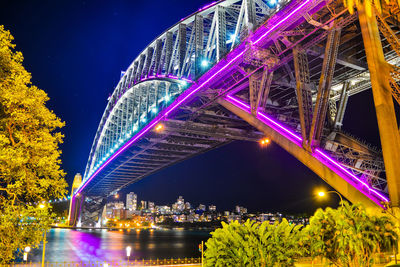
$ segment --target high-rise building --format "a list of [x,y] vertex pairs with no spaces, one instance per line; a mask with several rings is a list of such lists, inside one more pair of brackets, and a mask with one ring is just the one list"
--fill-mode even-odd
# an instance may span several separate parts
[[186,202],[185,205],[185,210],[190,210],[191,208],[191,204],[188,202]]
[[142,210],[146,210],[147,208],[147,201],[142,200],[141,203],[141,208]]
[[126,208],[131,211],[133,211],[137,210],[137,196],[134,192],[130,192],[126,197]]
[[206,210],[206,206],[202,204],[200,204],[199,203],[198,210],[202,210],[205,211]]
[[155,203],[154,202],[150,202],[149,200],[148,204],[148,208],[150,211],[150,212],[154,213],[155,211]]
[[177,210],[179,211],[183,211],[185,207],[184,198],[183,200],[182,196],[178,196],[180,197],[178,198],[176,203],[177,205]]
[[210,205],[209,208],[210,213],[211,212],[215,212],[216,210],[216,206],[214,205]]

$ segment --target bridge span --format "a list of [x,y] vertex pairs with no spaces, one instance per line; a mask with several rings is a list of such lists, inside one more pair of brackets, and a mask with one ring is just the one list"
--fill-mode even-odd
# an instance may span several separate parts
[[[400,139],[394,106],[400,103],[400,88],[398,84],[400,77],[400,43],[397,37],[400,30],[397,18],[400,8],[390,2],[381,13],[366,14],[362,5],[351,15],[341,1],[319,0],[222,0],[206,6],[169,28],[146,47],[133,61],[121,78],[108,102],[92,145],[82,182],[75,184],[71,203],[70,224],[84,223],[90,225],[99,224],[99,213],[106,197],[147,176],[171,165],[236,140],[258,141],[266,135],[298,159],[349,200],[353,202],[361,202],[369,208],[377,210],[387,209],[397,214],[400,200]],[[372,87],[382,146],[382,152],[344,133],[341,129],[349,97]]]

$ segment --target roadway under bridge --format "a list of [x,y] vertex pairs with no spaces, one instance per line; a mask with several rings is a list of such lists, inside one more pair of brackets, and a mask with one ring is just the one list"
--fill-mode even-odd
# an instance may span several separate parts
[[[362,4],[351,15],[341,1],[306,0],[280,1],[245,0],[227,0],[216,2],[200,9],[171,27],[151,42],[133,61],[120,80],[108,102],[94,139],[82,182],[75,184],[71,203],[70,224],[99,225],[99,213],[106,197],[135,182],[176,163],[236,140],[257,141],[266,136],[297,158],[350,201],[361,202],[370,209],[397,214],[400,200],[400,139],[394,106],[400,104],[400,88],[398,82],[400,78],[400,50],[398,12],[397,3],[384,4],[383,12],[366,13]],[[374,148],[341,130],[349,96],[372,89],[382,145],[381,149]]]

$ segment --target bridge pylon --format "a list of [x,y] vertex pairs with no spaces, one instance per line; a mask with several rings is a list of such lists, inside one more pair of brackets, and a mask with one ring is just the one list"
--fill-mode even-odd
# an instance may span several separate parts
[[80,211],[81,201],[80,195],[75,195],[75,193],[78,189],[82,183],[82,177],[80,173],[77,173],[74,178],[71,190],[71,198],[69,210],[68,219],[68,225],[71,226],[76,226],[78,219]]
[[390,199],[389,207],[396,218],[400,219],[400,170],[399,166],[400,158],[400,138],[392,94],[394,97],[396,89],[391,86],[392,74],[394,66],[388,63],[385,58],[379,31],[375,10],[372,8],[372,15],[367,14],[365,5],[360,3],[357,7],[362,34],[370,77],[375,108],[378,124],[383,156]]

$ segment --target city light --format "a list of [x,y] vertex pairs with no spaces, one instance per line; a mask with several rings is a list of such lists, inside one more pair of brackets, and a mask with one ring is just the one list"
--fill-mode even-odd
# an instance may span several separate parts
[[163,130],[164,127],[163,124],[159,123],[155,128],[155,131],[159,132]]
[[119,194],[115,194],[114,198],[117,199],[119,198]]
[[44,204],[40,204],[39,207],[40,209],[44,209],[45,207],[45,205]]
[[157,107],[153,107],[155,108],[152,108],[152,112],[155,113],[159,112],[158,111]]
[[269,144],[270,143],[270,139],[268,138],[264,138],[259,141],[259,142],[261,146],[264,146]]
[[318,193],[319,198],[320,197],[324,197],[326,195],[325,192],[321,191],[319,192]]
[[28,245],[27,247],[25,247],[24,251],[28,253],[32,250],[31,249]]

